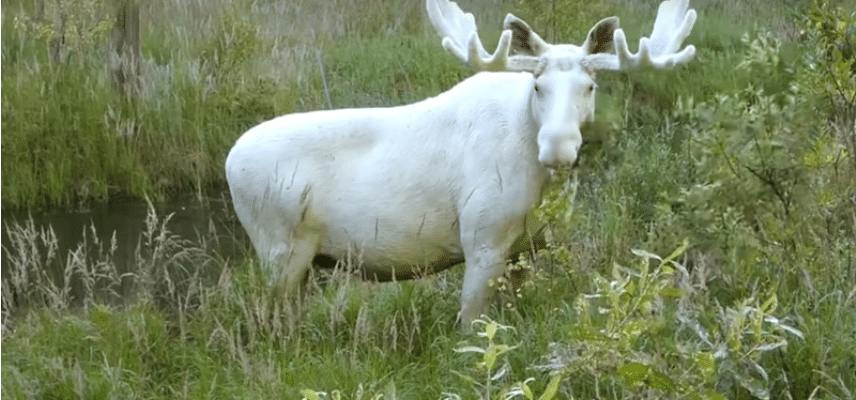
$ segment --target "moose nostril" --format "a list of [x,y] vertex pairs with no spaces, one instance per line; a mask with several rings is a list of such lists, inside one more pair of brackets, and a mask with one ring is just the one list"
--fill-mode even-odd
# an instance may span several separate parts
[[538,142],[539,148],[539,161],[544,165],[552,168],[559,165],[566,166],[570,166],[576,162],[581,141],[581,137],[579,131],[575,130],[570,131],[566,130],[545,130],[539,133],[539,138]]

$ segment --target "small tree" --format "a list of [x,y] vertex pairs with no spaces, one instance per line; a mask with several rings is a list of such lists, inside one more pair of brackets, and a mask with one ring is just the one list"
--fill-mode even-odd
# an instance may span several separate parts
[[115,21],[111,34],[108,58],[108,66],[114,86],[122,93],[127,96],[134,96],[138,94],[140,89],[140,66],[141,62],[139,5],[133,0],[116,0]]

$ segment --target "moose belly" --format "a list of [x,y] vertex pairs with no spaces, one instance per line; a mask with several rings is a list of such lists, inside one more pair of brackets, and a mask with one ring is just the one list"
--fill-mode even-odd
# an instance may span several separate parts
[[326,267],[338,261],[347,262],[350,266],[363,272],[366,277],[379,280],[406,279],[441,270],[464,261],[459,235],[457,218],[444,216],[437,213],[426,212],[416,217],[407,218],[391,209],[382,216],[373,216],[369,213],[351,213],[349,218],[340,219],[339,223],[328,224],[332,228],[324,232],[319,251],[322,256],[316,263]]

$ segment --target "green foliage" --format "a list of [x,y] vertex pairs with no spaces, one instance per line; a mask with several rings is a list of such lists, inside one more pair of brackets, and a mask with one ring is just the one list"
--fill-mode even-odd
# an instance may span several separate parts
[[[581,373],[604,379],[615,373],[631,385],[640,384],[667,394],[705,398],[712,397],[699,394],[696,389],[687,383],[677,381],[667,373],[661,370],[669,367],[665,359],[648,355],[638,347],[646,338],[657,336],[664,327],[664,300],[681,298],[686,294],[673,286],[675,268],[685,271],[677,261],[686,248],[686,243],[666,258],[641,250],[632,250],[638,259],[634,266],[627,268],[615,265],[610,280],[597,274],[593,275],[596,293],[579,295],[574,303],[578,323],[570,330],[568,343],[554,343],[551,347],[550,363],[546,368],[561,376],[573,376]],[[651,360],[660,361],[661,365],[650,365]],[[656,262],[657,266],[650,270],[649,262]],[[649,363],[634,361],[646,359]]]
[[[111,100],[115,98],[103,76],[93,77],[86,72],[91,66],[87,64],[73,63],[59,67],[39,64],[33,74],[10,65],[3,74],[3,116],[2,122],[3,182],[3,203],[32,207],[46,204],[66,204],[76,198],[105,199],[120,186],[133,194],[141,194],[151,187],[148,178],[139,170],[140,166],[126,140],[118,135],[105,132],[104,111]],[[45,101],[43,96],[50,96],[51,101]]]
[[[478,319],[473,322],[473,326],[478,325],[484,325],[484,330],[476,333],[479,337],[483,337],[487,339],[487,344],[485,347],[473,346],[465,346],[454,349],[455,352],[462,353],[472,352],[482,354],[482,360],[476,363],[476,370],[484,373],[484,383],[479,382],[479,379],[465,374],[459,374],[459,376],[469,383],[480,399],[489,399],[493,397],[493,383],[499,381],[506,375],[509,367],[507,363],[497,370],[496,369],[498,358],[505,353],[514,349],[515,347],[495,342],[494,337],[499,330],[504,331],[513,330],[513,327],[503,325],[499,324],[494,321]],[[496,397],[504,398],[509,389],[505,389]]]
[[208,71],[216,76],[221,76],[243,72],[240,68],[253,57],[260,47],[260,41],[254,28],[248,21],[229,15],[222,22],[222,34],[213,36],[209,43],[202,45],[201,63],[206,66]]
[[[853,398],[856,310],[856,202],[852,10],[825,2],[797,2],[801,34],[778,26],[747,26],[745,14],[760,24],[780,18],[782,8],[759,2],[716,1],[699,4],[700,20],[688,41],[699,49],[695,61],[670,72],[599,75],[598,123],[588,128],[579,167],[557,173],[537,214],[546,224],[547,246],[533,259],[516,259],[512,267],[529,275],[525,281],[497,280],[495,287],[511,295],[478,326],[480,335],[464,336],[456,328],[461,268],[417,281],[379,284],[354,280],[348,265],[312,278],[305,298],[291,304],[267,290],[265,273],[248,248],[246,260],[223,259],[203,242],[189,242],[168,232],[168,218],[149,217],[149,227],[140,238],[135,269],[126,276],[116,270],[112,255],[121,244],[101,241],[89,230],[82,246],[62,255],[50,230],[30,224],[3,228],[10,241],[3,276],[3,392],[14,398],[434,398],[647,398],[750,399]],[[248,127],[281,113],[326,108],[322,69],[334,107],[402,104],[438,93],[470,74],[442,52],[434,34],[424,30],[421,1],[361,7],[359,2],[170,2],[159,4],[166,22],[144,36],[146,90],[131,101],[114,94],[100,58],[103,35],[94,34],[62,64],[50,62],[44,38],[14,22],[15,5],[3,7],[3,204],[31,207],[131,194],[140,196],[223,189],[222,159],[237,136]],[[551,40],[578,42],[598,18],[617,13],[631,38],[649,31],[653,4],[630,1],[594,5],[559,0],[527,2],[514,11]],[[482,21],[487,44],[498,34]]]
[[[484,325],[483,331],[476,332],[477,336],[488,339],[486,347],[472,346],[465,346],[453,350],[459,353],[466,353],[470,352],[482,354],[482,361],[476,363],[476,371],[484,373],[483,384],[479,379],[469,375],[455,372],[470,385],[478,397],[482,399],[499,398],[508,400],[520,396],[533,400],[535,393],[529,385],[535,378],[527,378],[526,380],[495,389],[494,382],[499,383],[507,380],[506,376],[511,368],[507,362],[495,372],[494,368],[500,356],[518,347],[498,343],[494,339],[498,331],[514,331],[513,327],[500,324],[489,319],[478,319],[473,321],[473,325]],[[554,375],[538,400],[551,400],[556,394],[561,380],[561,375]],[[442,394],[448,399],[461,400],[461,396],[455,393],[446,392]]]
[[[854,231],[843,219],[850,202],[847,193],[851,192],[852,174],[840,175],[851,155],[847,138],[837,135],[838,125],[828,123],[827,116],[816,112],[817,97],[812,94],[813,83],[818,70],[791,64],[783,69],[793,71],[789,89],[773,92],[753,86],[698,104],[689,99],[677,103],[672,118],[678,129],[686,130],[693,139],[686,147],[691,161],[691,185],[685,186],[673,200],[670,209],[677,211],[686,227],[696,232],[695,241],[706,248],[710,245],[718,246],[722,256],[739,263],[768,264],[801,259],[813,251],[817,238],[828,237],[835,243],[841,233]],[[738,68],[753,75],[775,74],[780,67],[779,42],[765,33],[755,39],[744,38],[747,50]],[[830,214],[839,216],[829,220]]]
[[[642,247],[664,252],[685,237],[690,238],[685,264],[692,275],[702,274],[710,301],[697,302],[692,314],[709,338],[723,346],[730,341],[710,332],[734,330],[744,339],[732,342],[733,354],[700,347],[680,357],[686,362],[693,360],[692,377],[670,374],[652,362],[631,360],[624,372],[635,383],[663,382],[661,373],[701,397],[722,395],[728,398],[806,398],[821,389],[843,398],[852,398],[852,392],[841,388],[851,385],[852,356],[817,357],[822,346],[808,332],[815,323],[841,326],[841,314],[850,323],[852,313],[840,313],[843,302],[819,315],[813,312],[819,299],[852,289],[854,253],[853,199],[852,140],[852,106],[835,88],[852,78],[848,63],[815,54],[826,47],[820,34],[806,30],[803,43],[795,44],[763,31],[743,35],[722,47],[700,48],[696,61],[665,79],[681,89],[668,95],[658,78],[632,75],[626,80],[610,80],[606,95],[629,98],[623,112],[626,123],[604,140],[587,144],[572,192],[563,190],[560,183],[546,193],[544,207],[554,240],[541,262],[557,259],[580,270],[605,269],[621,260],[627,247]],[[843,36],[852,25],[844,11],[815,4],[815,26],[837,27],[839,33],[828,33],[839,47],[847,47]],[[777,299],[779,312],[797,322],[802,336],[790,332],[791,324],[758,311],[763,305],[757,299]],[[820,358],[836,360],[835,378],[817,373]],[[713,28],[700,19],[699,33],[706,34]],[[592,373],[595,383],[610,376],[602,371]],[[779,375],[780,368],[804,373]],[[820,335],[843,339],[840,334],[814,332]],[[574,287],[581,282],[568,273]],[[756,321],[754,329],[745,324],[748,319]],[[786,337],[789,346],[776,347]],[[696,344],[703,335],[687,339]],[[758,341],[746,345],[746,336]],[[684,320],[681,330],[691,330]]]
[[587,33],[597,21],[609,15],[613,10],[607,4],[586,2],[571,0],[549,1],[519,1],[519,10],[516,15],[525,20],[530,26],[534,27],[545,40],[550,43],[571,43],[579,45],[584,42]]
[[[246,1],[189,5],[180,2],[141,6],[144,17],[142,52],[143,92],[136,99],[117,96],[106,73],[104,47],[111,17],[92,2],[46,2],[45,19],[22,6],[3,14],[3,85],[3,156],[3,206],[22,208],[76,204],[122,196],[161,198],[186,193],[202,194],[224,188],[223,160],[239,134],[260,122],[286,113],[325,108],[325,94],[333,97],[335,107],[402,104],[419,100],[448,88],[465,76],[465,70],[443,54],[434,37],[422,34],[423,8],[406,2],[392,6],[367,7],[344,2],[319,6],[318,17],[344,20],[348,41],[327,32],[308,33],[296,27],[270,32],[271,26],[259,26],[257,21],[290,10],[274,4]],[[52,45],[46,32],[53,26],[53,15],[72,15],[68,22],[76,27],[65,42],[76,63],[50,63],[44,49]],[[329,88],[322,87],[322,72],[331,84]],[[317,6],[305,2],[294,11]],[[156,13],[174,12],[159,20]]]
[[400,36],[392,38],[372,38],[352,40],[332,48],[325,56],[324,64],[329,74],[330,94],[334,108],[363,107],[387,107],[415,102],[442,92],[468,76],[469,72],[457,63],[453,57],[438,57],[438,51],[443,49],[436,45],[436,39],[428,36]]
[[41,42],[49,48],[52,62],[66,62],[70,55],[76,55],[80,61],[85,52],[107,32],[110,28],[111,19],[106,15],[104,4],[95,0],[47,0],[35,2],[32,14],[25,14],[14,18],[14,29],[27,37],[35,39]]
[[[802,84],[805,91],[824,100],[825,110],[832,122],[839,127],[837,134],[842,135],[851,157],[852,168],[856,169],[856,136],[846,133],[850,128],[850,121],[856,120],[856,12],[842,7],[833,8],[829,3],[815,0],[806,14],[801,16],[800,23],[807,41],[808,68],[810,72]],[[856,122],[853,122],[853,131],[856,131]]]

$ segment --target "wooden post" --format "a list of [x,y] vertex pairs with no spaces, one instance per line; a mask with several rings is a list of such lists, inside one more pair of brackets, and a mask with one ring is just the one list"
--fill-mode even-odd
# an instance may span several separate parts
[[111,35],[108,63],[114,86],[123,94],[127,96],[136,96],[141,89],[140,72],[141,59],[140,40],[140,29],[139,6],[134,0],[116,0],[116,19]]

